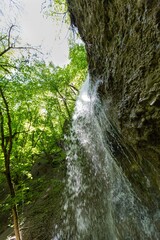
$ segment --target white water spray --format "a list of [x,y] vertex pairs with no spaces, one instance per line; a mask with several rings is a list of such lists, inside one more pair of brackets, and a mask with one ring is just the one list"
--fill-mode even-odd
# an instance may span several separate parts
[[97,93],[97,89],[102,82],[98,80],[95,85],[88,78],[84,84],[77,100],[73,120],[71,134],[71,144],[69,145],[67,158],[68,164],[67,168],[68,178],[66,189],[66,199],[64,209],[65,212],[63,218],[64,220],[63,227],[55,239],[66,240],[147,240],[156,240],[160,239],[160,235],[155,226],[146,208],[141,203],[134,193],[130,184],[121,169],[117,164],[112,153],[114,147],[109,142],[109,134],[116,139],[116,134],[107,117]]

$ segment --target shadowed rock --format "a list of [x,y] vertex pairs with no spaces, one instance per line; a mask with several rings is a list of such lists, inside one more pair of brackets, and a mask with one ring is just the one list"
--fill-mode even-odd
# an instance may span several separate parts
[[[128,149],[131,155],[137,162],[124,160],[116,150],[118,164],[122,166],[123,170],[135,189],[143,203],[149,207],[152,213],[160,206],[160,80],[159,82],[160,73],[160,4],[158,0],[139,0],[135,1],[127,0],[95,0],[91,1],[85,0],[68,0],[68,6],[71,18],[71,23],[77,27],[86,47],[90,74],[93,81],[100,79],[104,82],[99,88],[99,93],[107,113],[119,136],[119,139],[124,149]],[[114,143],[114,138],[110,140]]]

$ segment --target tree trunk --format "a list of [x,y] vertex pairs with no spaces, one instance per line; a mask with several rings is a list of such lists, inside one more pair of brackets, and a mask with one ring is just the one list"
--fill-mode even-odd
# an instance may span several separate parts
[[19,226],[19,221],[17,207],[15,201],[15,196],[16,196],[13,183],[11,179],[10,167],[8,163],[9,162],[11,161],[5,161],[6,171],[6,175],[9,188],[12,201],[13,201],[12,204],[13,204],[12,207],[13,225],[14,223],[14,231],[16,238],[16,240],[21,240]]
[[16,238],[16,240],[21,240],[19,227],[18,216],[16,205],[14,205],[12,209],[13,218],[14,226],[14,231]]
[[15,200],[15,195],[16,197],[14,186],[12,181],[10,163],[10,159],[12,150],[13,140],[12,129],[11,118],[8,103],[3,92],[1,88],[0,89],[0,93],[3,100],[4,106],[5,107],[7,123],[8,131],[7,138],[5,135],[5,130],[4,117],[5,113],[1,111],[3,110],[0,107],[0,124],[1,142],[1,146],[4,157],[5,165],[5,172],[8,185],[12,202],[12,211],[14,227],[15,237],[16,235],[16,240],[21,240],[20,235],[19,227],[18,214],[17,208]]

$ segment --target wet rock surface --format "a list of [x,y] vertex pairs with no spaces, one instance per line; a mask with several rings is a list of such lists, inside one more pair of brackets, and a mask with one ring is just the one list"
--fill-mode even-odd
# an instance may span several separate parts
[[124,171],[141,199],[150,209],[154,213],[160,205],[160,78],[160,2],[157,0],[139,0],[135,1],[127,0],[110,0],[106,1],[102,0],[95,0],[91,1],[85,0],[68,0],[68,6],[71,17],[71,23],[78,28],[81,37],[85,43],[88,57],[89,71],[94,82],[97,79],[102,79],[103,83],[99,88],[99,93],[104,105],[105,105],[107,114],[118,132],[121,141],[124,148],[128,148],[132,155],[133,161],[122,160],[123,156],[117,158]]

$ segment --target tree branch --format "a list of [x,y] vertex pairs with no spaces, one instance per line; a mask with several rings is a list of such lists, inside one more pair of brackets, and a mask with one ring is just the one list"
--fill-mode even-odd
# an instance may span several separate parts
[[10,46],[8,47],[1,52],[0,55],[1,56],[2,56],[12,48]]
[[[9,157],[10,157],[10,156],[12,149],[12,141],[13,143],[12,139],[13,141],[12,137],[12,133],[11,118],[9,108],[8,103],[5,97],[1,87],[0,88],[0,93],[2,97],[6,110],[7,116],[7,123],[8,127],[9,135],[8,141],[9,145],[7,153]],[[3,128],[3,132],[4,134],[4,130]],[[4,136],[3,137],[4,139]]]
[[[76,87],[71,84],[69,84],[69,86],[74,94],[76,95],[78,92],[79,94],[79,91]],[[75,92],[76,90],[76,93]]]
[[[0,57],[4,55],[6,53],[12,49],[13,49],[17,50],[16,49],[20,50],[24,49],[22,50],[31,49],[38,51],[36,50],[38,49],[33,47],[27,46],[24,47],[20,46],[15,46],[15,43],[13,42],[11,42],[11,34],[14,27],[16,27],[16,25],[12,25],[9,29],[8,34],[7,36],[1,38],[0,41],[1,41],[6,38],[7,44],[6,49],[5,46],[3,46],[4,48],[5,49],[1,52],[0,53]],[[2,41],[2,46],[3,44],[4,45],[3,43]]]
[[66,109],[67,113],[69,118],[71,118],[70,110],[69,110],[66,99],[60,92],[57,88],[57,92],[62,100]]
[[9,27],[8,40],[8,47],[11,46],[11,41],[10,43],[11,37],[11,33],[12,29],[16,26],[15,25],[11,25],[10,29]]
[[0,108],[0,123],[2,124],[0,124],[1,142],[2,152],[3,150],[4,155],[6,155],[5,141],[4,132],[4,121],[3,114]]

